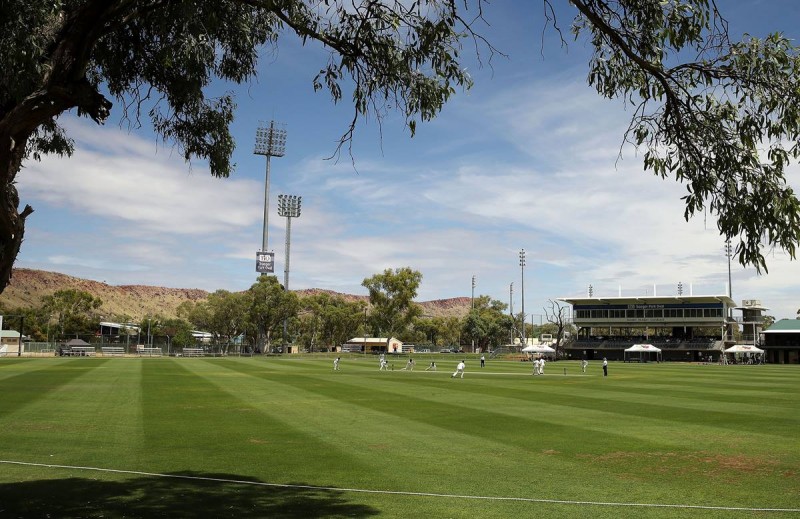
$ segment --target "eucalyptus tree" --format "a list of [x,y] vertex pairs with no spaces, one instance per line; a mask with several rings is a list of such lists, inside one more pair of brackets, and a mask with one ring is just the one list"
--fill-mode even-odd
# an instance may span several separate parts
[[422,273],[407,267],[388,269],[363,280],[362,285],[368,289],[371,308],[369,321],[371,326],[381,334],[388,336],[399,336],[407,330],[416,317],[421,315],[421,309],[413,302],[422,279]]
[[438,322],[440,318],[422,315],[414,320],[413,325],[413,332],[414,334],[412,342],[419,344],[430,344],[433,346],[437,345],[440,326]]
[[[144,113],[159,136],[177,145],[185,158],[207,159],[212,174],[223,178],[231,173],[234,142],[229,130],[235,107],[234,97],[211,82],[245,83],[254,78],[263,46],[276,50],[282,37],[291,36],[328,53],[312,81],[313,89],[327,91],[334,102],[351,98],[354,112],[341,142],[348,142],[360,117],[382,117],[389,109],[398,110],[413,136],[417,122],[434,118],[458,88],[468,88],[472,81],[461,61],[462,44],[475,43],[478,54],[493,57],[497,51],[482,36],[484,13],[491,9],[488,0],[324,0],[5,0],[0,8],[0,204],[0,292],[6,287],[24,236],[25,222],[34,209],[21,206],[15,182],[26,160],[48,154],[71,155],[74,143],[57,119],[70,110],[102,124],[109,118],[115,99],[123,117],[136,126]],[[561,31],[555,12],[567,14],[575,38],[592,49],[587,79],[602,97],[623,99],[632,119],[624,138],[642,149],[644,167],[660,177],[671,176],[686,185],[684,217],[708,213],[715,216],[720,234],[737,243],[735,252],[741,264],[767,269],[762,248],[781,247],[793,258],[800,235],[800,203],[784,176],[800,154],[800,59],[797,48],[781,34],[732,40],[715,0],[542,0],[541,20],[530,20],[531,28],[549,24]]]
[[454,344],[459,344],[462,336],[461,332],[462,324],[462,319],[458,317],[446,317],[437,320],[438,328],[438,338],[443,342],[441,343],[447,345]]
[[252,298],[248,293],[237,293],[224,290],[218,290],[208,295],[206,302],[210,316],[209,331],[213,334],[217,342],[222,348],[226,353],[232,341],[243,333],[249,327]]
[[50,325],[51,317],[49,313],[41,306],[34,307],[30,306],[14,308],[7,308],[0,305],[0,313],[3,317],[3,328],[16,330],[29,337],[34,341],[39,342],[49,341],[50,334],[55,331],[55,327],[51,330]]
[[458,345],[462,332],[463,319],[455,316],[427,316],[423,315],[416,319],[413,324],[413,329],[416,335],[414,341],[420,343],[428,343],[433,346]]
[[472,308],[465,318],[462,327],[462,332],[464,337],[477,347],[485,348],[488,343],[489,329],[489,322],[484,317],[479,309]]
[[263,351],[267,351],[271,346],[272,335],[280,330],[284,321],[296,316],[300,307],[299,299],[295,293],[286,291],[275,276],[261,275],[256,282],[248,289],[247,293],[249,300],[249,318],[255,330],[258,347]]
[[[800,236],[800,202],[786,179],[786,171],[800,158],[800,52],[786,36],[775,32],[761,39],[747,34],[739,41],[732,39],[717,0],[568,0],[577,13],[571,27],[574,38],[587,41],[593,53],[589,63],[588,82],[601,96],[623,100],[632,117],[623,138],[637,147],[643,158],[644,168],[663,178],[672,177],[686,186],[684,217],[688,219],[697,214],[714,216],[721,236],[737,243],[735,253],[740,263],[767,271],[764,250],[780,247],[793,258]],[[549,21],[558,28],[554,0],[544,0]]]
[[168,350],[175,348],[192,347],[196,342],[196,338],[191,334],[192,329],[190,323],[184,319],[176,318],[164,317],[159,322],[157,329],[158,334],[166,337]]
[[366,304],[364,301],[349,301],[341,296],[324,293],[320,293],[301,298],[301,306],[305,312],[302,316],[303,321],[304,343],[311,349],[328,349],[342,344],[357,335],[358,328],[364,324]]
[[465,339],[475,342],[475,346],[485,350],[508,342],[509,334],[514,321],[505,312],[508,305],[498,300],[493,300],[489,296],[483,295],[474,299],[474,306],[464,320],[462,332]]
[[43,309],[48,315],[48,319],[53,318],[57,324],[57,329],[61,335],[70,334],[91,333],[95,331],[93,328],[96,323],[96,311],[102,304],[102,300],[85,291],[74,289],[64,289],[57,291],[50,295],[43,297],[42,302]]
[[180,304],[177,309],[177,313],[178,317],[187,321],[193,326],[195,330],[208,330],[212,328],[213,315],[210,306],[206,300],[200,301],[185,301]]

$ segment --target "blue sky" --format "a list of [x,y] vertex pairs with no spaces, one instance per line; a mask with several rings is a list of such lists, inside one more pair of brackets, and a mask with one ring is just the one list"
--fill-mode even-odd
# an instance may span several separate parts
[[[595,295],[674,295],[679,282],[695,295],[727,293],[728,261],[712,215],[683,220],[682,185],[646,173],[635,149],[620,146],[629,115],[620,101],[601,100],[586,84],[588,47],[580,40],[563,49],[552,30],[543,33],[540,1],[496,1],[487,7],[484,33],[508,58],[495,56],[491,67],[480,65],[465,47],[475,88],[458,94],[434,121],[420,125],[413,140],[400,118],[390,111],[380,126],[372,119],[358,126],[353,148],[355,166],[346,155],[338,161],[328,160],[353,113],[346,101],[334,106],[324,92],[314,93],[311,81],[326,60],[326,53],[285,36],[276,51],[264,51],[257,82],[242,86],[219,86],[236,92],[238,107],[234,124],[236,172],[228,179],[213,179],[202,161],[186,164],[177,150],[164,145],[147,127],[132,130],[120,123],[118,106],[104,128],[69,115],[61,119],[78,146],[72,159],[46,158],[40,163],[28,162],[17,180],[22,202],[35,207],[16,266],[48,270],[118,285],[139,284],[186,288],[244,290],[256,281],[255,254],[261,245],[265,159],[252,153],[258,121],[275,120],[287,126],[286,156],[272,160],[269,247],[276,252],[276,275],[283,280],[286,219],[277,217],[278,194],[302,195],[302,215],[292,222],[290,288],[317,288],[366,295],[361,281],[387,268],[410,267],[423,273],[418,301],[470,295],[472,275],[476,277],[475,293],[508,302],[510,283],[514,283],[514,309],[519,312],[522,302],[519,251],[525,249],[524,295],[526,312],[538,323],[550,299],[585,295],[591,283]],[[780,250],[768,255],[768,276],[732,263],[733,299],[760,299],[776,318],[793,317],[800,306],[800,265]],[[736,2],[720,2],[733,34],[782,31],[796,40],[800,22],[795,0]],[[565,6],[558,22],[567,30],[573,13]],[[789,175],[789,183],[800,190],[797,167]]]

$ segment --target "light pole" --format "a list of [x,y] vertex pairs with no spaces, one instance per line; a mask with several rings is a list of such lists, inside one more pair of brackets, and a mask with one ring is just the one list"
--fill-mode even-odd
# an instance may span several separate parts
[[522,249],[519,254],[519,264],[521,268],[521,301],[522,323],[521,336],[523,347],[527,346],[525,334],[525,318],[524,295],[524,268],[526,264],[525,257],[525,251],[526,250]]
[[[474,294],[476,283],[476,276],[472,275],[472,280],[471,287],[472,285],[471,300],[471,309],[474,310]],[[475,345],[474,336],[471,341],[471,347],[473,354],[475,351]]]
[[365,356],[366,354],[367,340],[367,313],[368,311],[366,307],[364,309],[364,327],[363,352]]
[[509,310],[511,321],[511,335],[510,340],[511,340],[510,344],[513,346],[514,330],[514,326],[513,303],[513,283],[511,281],[509,291]]
[[266,165],[264,199],[264,207],[262,241],[261,249],[257,253],[256,271],[260,273],[274,273],[274,253],[268,251],[268,226],[269,204],[269,195],[271,164],[271,157],[281,157],[285,155],[286,131],[284,127],[278,127],[274,121],[270,121],[269,126],[262,122],[256,132],[256,138],[254,154],[266,156]]
[[728,288],[728,294],[731,299],[732,297],[732,288],[731,267],[732,247],[729,239],[727,238],[725,246],[725,253],[727,257],[728,261],[728,275],[729,279]]
[[[294,195],[278,195],[278,214],[282,217],[286,217],[287,221],[286,228],[285,255],[284,284],[284,289],[287,293],[289,289],[290,254],[291,232],[291,219],[299,217],[301,210],[301,203],[302,197]],[[284,343],[287,343],[288,331],[288,319],[284,319],[283,328],[283,333]]]
[[474,311],[474,293],[476,285],[476,276],[472,275],[472,280],[471,286],[472,290],[471,295],[471,307]]

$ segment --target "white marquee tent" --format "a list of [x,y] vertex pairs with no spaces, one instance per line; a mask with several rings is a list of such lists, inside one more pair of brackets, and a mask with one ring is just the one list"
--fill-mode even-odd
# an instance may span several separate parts
[[630,347],[624,350],[624,357],[627,361],[627,355],[630,353],[639,353],[639,358],[642,359],[642,353],[647,352],[649,360],[649,354],[655,353],[658,361],[661,357],[661,349],[654,346],[650,344],[635,344]]
[[[753,361],[763,362],[763,357],[760,358],[756,356],[764,353],[764,350],[759,348],[754,345],[744,344],[736,344],[724,350],[724,353],[729,353],[735,355],[750,354],[749,359]],[[723,355],[722,359],[726,365],[728,362],[727,356]]]
[[753,345],[748,345],[738,344],[724,350],[725,353],[764,353],[764,350],[757,347]]
[[546,345],[530,345],[520,350],[524,353],[531,353],[550,354],[554,354],[556,350]]

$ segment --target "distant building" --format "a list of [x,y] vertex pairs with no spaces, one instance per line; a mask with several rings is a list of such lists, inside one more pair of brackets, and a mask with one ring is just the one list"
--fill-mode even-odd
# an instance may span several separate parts
[[755,346],[759,345],[761,335],[764,323],[764,313],[770,309],[761,305],[761,300],[749,299],[742,301],[742,305],[734,309],[742,312],[741,320],[738,322],[741,326],[742,342],[752,344]]
[[[124,335],[135,336],[139,337],[143,331],[147,334],[147,329],[143,330],[136,324],[130,323],[100,322],[100,335],[107,337],[115,337]],[[190,331],[196,341],[205,344],[211,343],[213,339],[213,333],[196,330]]]
[[800,319],[783,319],[776,322],[766,330],[762,332],[763,341],[761,348],[765,350],[766,361],[775,364],[796,364],[800,363]]
[[132,335],[136,335],[141,332],[139,326],[131,323],[99,322],[100,330],[100,335],[105,336],[117,336],[125,334]]
[[[624,350],[637,343],[650,343],[661,349],[664,360],[703,361],[710,359],[718,360],[723,350],[737,343],[750,344],[765,350],[765,362],[779,364],[800,363],[800,320],[785,319],[774,323],[769,329],[764,330],[765,313],[768,309],[755,299],[743,300],[741,306],[735,306],[735,302],[726,295],[690,296],[671,296],[609,297],[584,297],[559,299],[573,306],[573,322],[578,330],[577,336],[564,344],[564,351],[570,358],[602,359],[624,359]],[[741,311],[741,316],[733,316],[733,310]]]
[[728,295],[680,296],[595,297],[559,298],[573,307],[573,323],[579,329],[575,338],[565,343],[564,352],[571,358],[588,360],[605,358],[623,360],[625,356],[624,351],[635,344],[652,343],[662,350],[663,360],[704,361],[710,357],[718,359],[726,345],[735,343],[733,329],[738,327],[738,322],[731,316],[736,303]]
[[350,352],[381,353],[403,353],[403,342],[395,338],[386,338],[354,337],[339,347],[337,351]]
[[213,334],[209,332],[200,331],[196,330],[192,330],[191,333],[195,340],[204,344],[208,344],[212,342],[213,338]]
[[19,331],[10,330],[0,330],[0,356],[16,356],[21,354],[19,353],[24,353],[24,344],[21,340]]

